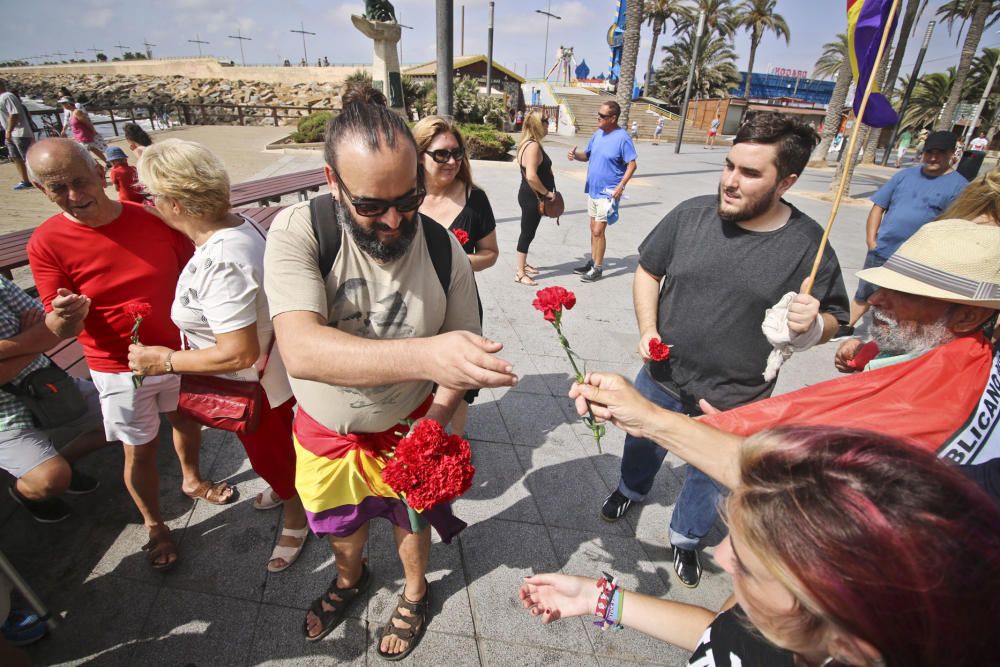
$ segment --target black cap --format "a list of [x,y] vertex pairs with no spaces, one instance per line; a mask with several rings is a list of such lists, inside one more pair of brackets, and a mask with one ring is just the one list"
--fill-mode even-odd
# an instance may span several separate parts
[[949,152],[953,152],[957,144],[957,137],[954,133],[946,131],[937,131],[930,134],[925,141],[924,151],[935,150],[939,150]]

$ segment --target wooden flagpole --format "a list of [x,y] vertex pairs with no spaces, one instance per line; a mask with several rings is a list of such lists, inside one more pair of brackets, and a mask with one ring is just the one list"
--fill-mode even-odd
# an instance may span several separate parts
[[[850,137],[846,155],[846,161],[841,178],[813,265],[806,288],[805,294],[811,293],[822,259],[834,221],[846,188],[852,164],[855,157],[855,150],[857,139],[860,133],[862,119],[868,103],[887,44],[890,30],[898,8],[900,0],[893,0],[883,32],[881,40],[863,96],[857,117]],[[844,55],[849,58],[849,53]]]

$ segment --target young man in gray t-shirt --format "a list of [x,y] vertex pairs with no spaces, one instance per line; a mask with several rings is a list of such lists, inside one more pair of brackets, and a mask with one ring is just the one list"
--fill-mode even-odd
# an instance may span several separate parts
[[[641,244],[633,292],[640,337],[639,352],[647,363],[635,379],[640,393],[661,407],[692,415],[701,414],[700,400],[723,410],[771,396],[776,379],[765,380],[763,374],[771,347],[761,329],[764,313],[788,292],[799,292],[810,272],[824,230],[816,222],[780,198],[796,181],[818,139],[811,127],[779,114],[760,114],[741,128],[725,161],[718,194],[688,199],[667,214]],[[719,489],[709,477],[691,467],[671,520],[670,537],[674,550],[674,567],[683,585],[698,586],[701,568],[696,547],[716,522]],[[788,326],[792,335],[811,336],[825,343],[847,318],[849,303],[836,254],[827,246],[811,295],[799,293],[789,307]],[[633,502],[645,500],[666,451],[650,440],[626,436],[619,487],[605,500],[600,516],[612,522],[624,515]],[[672,347],[667,361],[651,361],[648,344],[655,338]]]

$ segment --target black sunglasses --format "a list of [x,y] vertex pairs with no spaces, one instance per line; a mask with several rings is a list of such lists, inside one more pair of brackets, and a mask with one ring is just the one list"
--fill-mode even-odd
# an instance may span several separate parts
[[452,158],[454,158],[456,162],[459,162],[464,158],[465,150],[462,146],[452,150],[443,149],[439,149],[431,151],[425,151],[426,154],[431,156],[433,161],[440,164],[445,164]]
[[359,215],[365,217],[378,217],[384,215],[390,208],[394,208],[401,213],[407,213],[417,210],[424,200],[426,192],[418,172],[418,183],[416,189],[410,193],[393,200],[388,200],[360,197],[354,197],[348,189],[336,169],[332,170],[337,179],[338,186],[345,194]]
[[600,112],[596,113],[600,119],[605,119],[615,117],[615,114],[604,114]]

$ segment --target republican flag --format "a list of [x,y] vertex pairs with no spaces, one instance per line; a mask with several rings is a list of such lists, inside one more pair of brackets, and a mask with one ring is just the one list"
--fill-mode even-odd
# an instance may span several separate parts
[[[941,455],[947,454],[946,447],[977,412],[977,407],[985,396],[990,419],[997,417],[997,401],[987,394],[1000,380],[990,380],[994,365],[992,345],[981,335],[962,337],[937,347],[915,359],[825,382],[719,413],[700,417],[700,421],[730,433],[746,436],[781,425],[824,426],[865,429],[904,439]],[[973,459],[985,460],[987,451],[977,451],[976,455],[958,459],[955,455],[946,457],[963,462]]]
[[[848,51],[854,80],[856,84],[853,106],[856,118],[859,114],[864,91],[872,74],[883,31],[892,5],[892,0],[847,0],[848,32]],[[877,80],[872,89],[862,122],[872,127],[879,128],[893,125],[898,122],[898,116],[887,99],[879,93]],[[888,57],[888,46],[891,42],[896,20],[895,16],[883,58]]]

